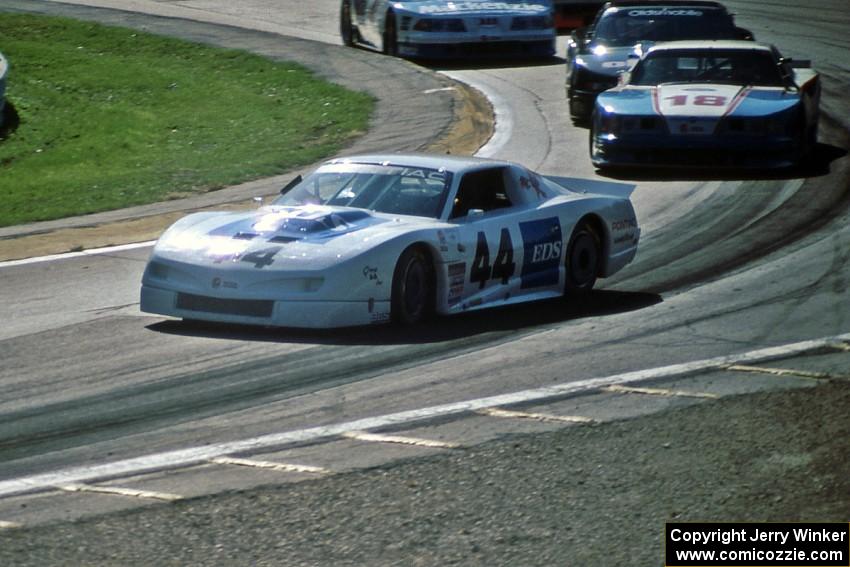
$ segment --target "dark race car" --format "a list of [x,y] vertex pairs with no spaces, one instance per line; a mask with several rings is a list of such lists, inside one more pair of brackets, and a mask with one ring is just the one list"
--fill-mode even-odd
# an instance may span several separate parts
[[592,112],[594,100],[599,93],[617,85],[617,75],[628,69],[631,60],[635,61],[652,45],[659,42],[682,40],[737,39],[753,39],[750,32],[735,25],[733,16],[719,2],[670,0],[666,2],[650,2],[616,1],[606,3],[590,27],[577,29],[570,38],[567,51],[566,92],[571,118],[578,123],[585,122]]

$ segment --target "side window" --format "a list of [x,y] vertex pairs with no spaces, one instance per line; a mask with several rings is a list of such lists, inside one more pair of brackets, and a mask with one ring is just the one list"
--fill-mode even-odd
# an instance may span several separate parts
[[505,183],[505,168],[500,167],[466,173],[461,181],[454,203],[450,218],[457,218],[465,216],[472,209],[479,209],[485,212],[501,208],[510,207],[512,204],[507,194]]

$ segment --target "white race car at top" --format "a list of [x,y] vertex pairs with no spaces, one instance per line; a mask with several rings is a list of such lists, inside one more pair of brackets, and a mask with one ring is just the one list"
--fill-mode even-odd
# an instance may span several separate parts
[[556,37],[552,0],[451,1],[447,0],[342,0],[340,14],[340,31],[344,43],[349,46],[358,45],[382,51],[389,55],[426,59],[497,56],[546,57],[554,55]]
[[318,328],[361,325],[394,321],[408,326],[434,313],[444,315],[547,298],[581,295],[591,290],[598,278],[615,274],[635,257],[640,231],[629,196],[596,194],[571,189],[516,164],[502,161],[445,156],[388,154],[333,159],[302,180],[297,177],[272,204],[247,212],[202,212],[187,216],[170,227],[157,242],[142,278],[141,311],[188,319],[271,326]]

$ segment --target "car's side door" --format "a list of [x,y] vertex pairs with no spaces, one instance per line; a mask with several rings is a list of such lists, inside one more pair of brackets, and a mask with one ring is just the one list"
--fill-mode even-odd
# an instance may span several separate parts
[[511,201],[505,184],[510,183],[509,167],[495,167],[468,173],[461,180],[449,220],[458,225],[458,238],[465,266],[465,279],[459,296],[455,285],[455,296],[449,300],[467,310],[488,304],[511,302],[524,296],[542,293],[558,292],[563,254],[563,238],[560,221],[556,215],[547,215],[536,207]]

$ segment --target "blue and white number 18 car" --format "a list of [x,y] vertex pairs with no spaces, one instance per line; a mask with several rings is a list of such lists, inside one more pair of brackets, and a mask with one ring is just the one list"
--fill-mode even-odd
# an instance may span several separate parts
[[498,1],[430,0],[342,0],[340,14],[340,32],[345,45],[358,45],[382,51],[386,54],[425,59],[492,56],[552,56],[555,52],[556,31],[554,25],[554,14],[551,0],[502,0]]
[[546,298],[580,295],[589,291],[598,279],[618,272],[635,257],[640,231],[629,197],[577,192],[511,162],[445,156],[387,154],[330,160],[304,179],[297,178],[273,203],[253,211],[193,213],[174,224],[158,240],[144,273],[141,291],[141,311],[189,319],[272,326],[311,328],[348,326],[387,322],[413,324],[435,312],[443,315]]
[[816,145],[819,117],[820,83],[818,74],[805,62],[796,63],[781,57],[774,47],[747,41],[664,42],[649,49],[630,74],[625,74],[621,86],[604,92],[596,99],[590,135],[590,157],[596,167],[656,165],[671,166],[786,167],[802,164],[810,157]]

